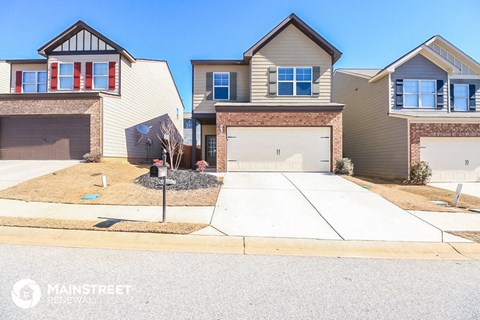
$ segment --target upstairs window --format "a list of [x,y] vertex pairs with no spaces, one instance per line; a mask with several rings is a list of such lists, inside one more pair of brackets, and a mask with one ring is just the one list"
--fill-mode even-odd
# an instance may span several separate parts
[[214,100],[229,100],[229,73],[214,73],[213,76],[213,96]]
[[22,92],[26,93],[47,92],[47,73],[43,71],[28,71],[23,73],[22,78]]
[[436,94],[436,80],[404,80],[403,86],[404,94],[404,107],[423,108],[435,108]]
[[73,90],[73,63],[60,63],[59,66],[59,89],[62,90]]
[[278,96],[310,96],[312,93],[312,67],[300,67],[296,68],[290,67],[278,67]]
[[108,63],[93,63],[93,89],[101,89],[106,90],[108,89],[109,71]]
[[467,84],[454,84],[453,101],[454,99],[454,110],[457,111],[468,111],[469,109],[469,85]]

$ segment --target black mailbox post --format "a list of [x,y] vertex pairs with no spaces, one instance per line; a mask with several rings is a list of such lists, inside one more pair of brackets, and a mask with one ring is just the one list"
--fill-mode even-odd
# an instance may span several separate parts
[[150,167],[150,177],[153,178],[162,178],[162,194],[163,198],[162,209],[162,223],[166,222],[166,181],[168,169],[166,165],[166,151],[167,150],[163,149],[162,154],[162,164],[161,166],[157,165],[154,165]]

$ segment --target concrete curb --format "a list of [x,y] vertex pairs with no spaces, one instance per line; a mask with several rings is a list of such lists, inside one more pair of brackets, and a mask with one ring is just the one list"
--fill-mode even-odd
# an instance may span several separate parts
[[257,255],[283,255],[333,257],[401,259],[452,260],[480,260],[480,243],[440,243],[416,242],[351,241],[283,238],[264,238],[229,236],[186,235],[177,235],[146,233],[94,231],[10,227],[0,227],[0,244],[18,244],[86,248],[97,248],[127,250],[218,253]]

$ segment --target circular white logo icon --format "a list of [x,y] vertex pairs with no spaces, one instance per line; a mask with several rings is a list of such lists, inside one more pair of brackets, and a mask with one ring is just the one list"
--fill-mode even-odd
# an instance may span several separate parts
[[11,294],[13,302],[19,307],[25,309],[31,308],[37,305],[40,300],[41,296],[41,292],[40,288],[36,282],[32,280],[28,279],[22,279],[14,284]]

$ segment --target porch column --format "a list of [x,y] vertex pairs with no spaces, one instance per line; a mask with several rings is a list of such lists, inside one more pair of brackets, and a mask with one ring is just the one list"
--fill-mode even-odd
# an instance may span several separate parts
[[194,117],[192,117],[192,151],[191,156],[192,154],[191,164],[191,168],[192,170],[196,170],[196,165],[195,167],[196,159],[196,150],[197,140],[196,131],[197,119]]

